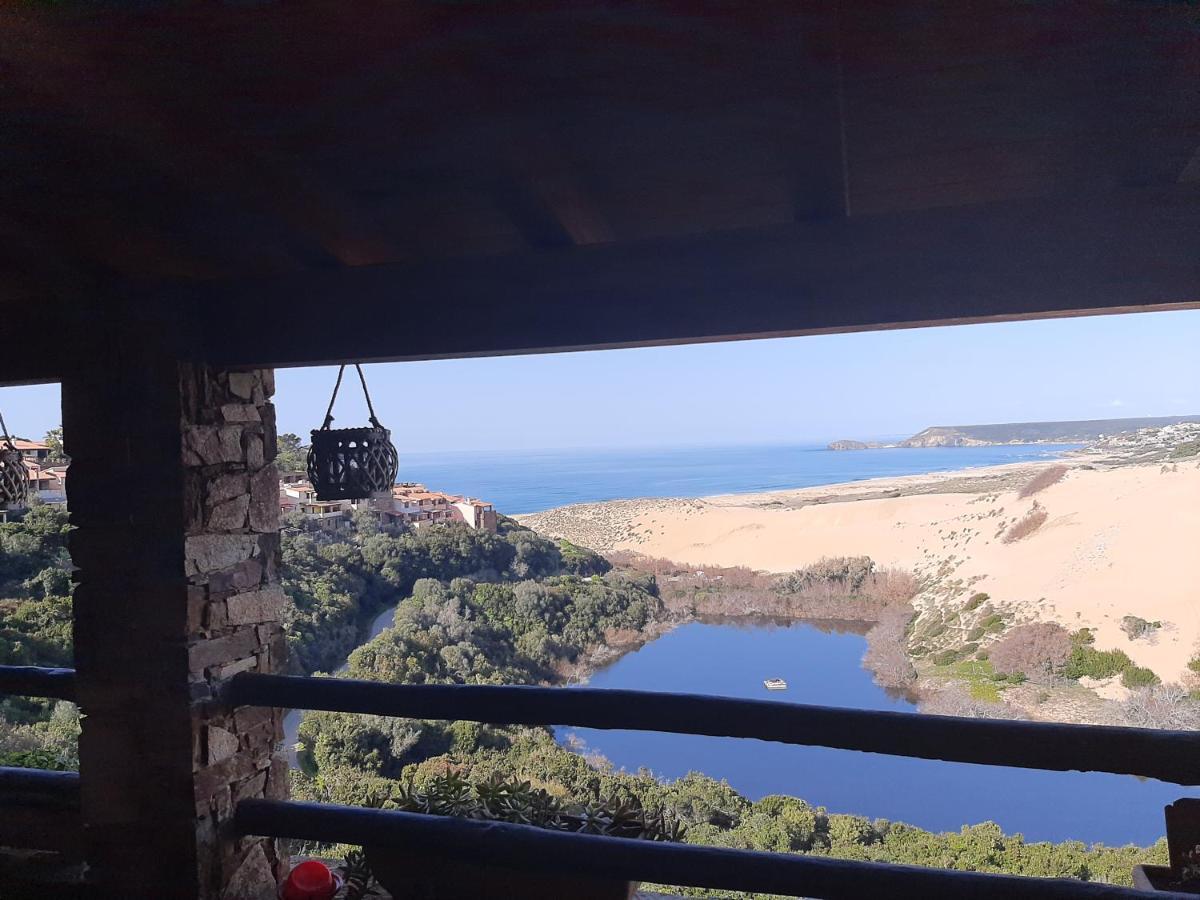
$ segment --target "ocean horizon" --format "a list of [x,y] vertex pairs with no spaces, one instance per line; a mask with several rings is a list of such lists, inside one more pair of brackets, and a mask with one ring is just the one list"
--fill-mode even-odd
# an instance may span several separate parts
[[869,450],[831,451],[823,444],[766,444],[752,445],[502,451],[487,450],[400,454],[399,480],[425,483],[430,489],[469,495],[491,502],[504,515],[522,515],[571,504],[654,497],[692,498],[721,494],[793,489],[895,476],[912,475],[1048,459],[1082,446],[1078,444],[1037,444],[939,448],[885,448]]

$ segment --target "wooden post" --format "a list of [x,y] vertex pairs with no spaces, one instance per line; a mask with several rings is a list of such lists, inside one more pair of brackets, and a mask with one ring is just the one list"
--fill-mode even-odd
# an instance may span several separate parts
[[74,610],[78,698],[83,717],[80,747],[81,803],[88,868],[95,881],[123,895],[214,900],[273,899],[280,866],[274,840],[237,837],[230,827],[233,804],[245,797],[284,797],[287,789],[287,763],[272,751],[282,736],[279,710],[228,707],[219,698],[219,688],[235,671],[282,671],[285,652],[280,617],[278,515],[272,371],[217,371],[154,353],[149,341],[117,336],[108,351],[108,365],[63,381],[64,436],[72,460],[68,488],[75,579]]

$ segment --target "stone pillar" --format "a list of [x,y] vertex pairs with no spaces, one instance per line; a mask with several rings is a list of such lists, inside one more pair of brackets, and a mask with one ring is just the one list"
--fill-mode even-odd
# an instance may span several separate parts
[[181,373],[184,486],[185,567],[188,597],[188,674],[192,701],[193,772],[202,896],[233,900],[274,900],[280,861],[274,841],[260,838],[237,839],[229,829],[233,809],[242,798],[287,797],[288,773],[286,758],[274,751],[282,738],[282,710],[251,707],[231,708],[219,701],[220,684],[239,672],[285,672],[287,648],[281,624],[284,596],[280,583],[279,502],[274,411],[269,399],[275,389],[272,370],[216,372],[201,366],[187,366]]
[[243,797],[287,795],[287,763],[273,750],[282,736],[280,711],[229,707],[220,700],[219,685],[238,671],[282,671],[286,648],[279,620],[284,597],[279,586],[278,501],[274,457],[273,373],[217,371],[160,357],[128,338],[112,348],[109,368],[63,381],[64,437],[72,462],[67,489],[74,531],[69,544],[77,570],[74,603],[79,702],[83,716],[80,757],[86,854],[92,878],[121,896],[215,900],[273,899],[279,862],[273,840],[236,838],[229,825],[234,804]]

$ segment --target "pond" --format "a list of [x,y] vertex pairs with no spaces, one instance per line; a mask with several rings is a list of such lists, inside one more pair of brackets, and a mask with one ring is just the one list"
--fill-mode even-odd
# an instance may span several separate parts
[[[1149,844],[1163,835],[1163,806],[1183,796],[1196,796],[1198,792],[1149,779],[1097,773],[1051,772],[916,759],[814,747],[797,747],[748,739],[568,728],[559,728],[560,739],[571,733],[619,767],[633,772],[644,766],[659,777],[678,778],[693,770],[727,782],[752,800],[771,794],[788,794],[835,812],[902,821],[934,831],[958,830],[963,825],[993,820],[1007,833],[1021,833],[1029,840]],[[914,705],[879,688],[861,665],[866,641],[854,624],[805,622],[782,625],[689,623],[625,656],[591,677],[589,687],[651,690],[896,711],[915,711]],[[787,680],[787,691],[766,692],[762,680],[777,677]]]

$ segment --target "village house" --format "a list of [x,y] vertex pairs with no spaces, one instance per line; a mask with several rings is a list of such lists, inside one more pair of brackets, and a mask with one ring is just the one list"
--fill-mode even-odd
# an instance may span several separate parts
[[[28,474],[28,494],[30,501],[35,499],[44,503],[66,503],[66,479],[67,465],[46,466],[26,459],[26,466]],[[15,441],[13,443],[32,443]]]
[[49,459],[51,452],[50,446],[44,442],[27,440],[13,437],[12,442],[15,448],[20,452],[23,459],[27,462],[41,463]]
[[493,505],[481,500],[429,490],[425,485],[413,482],[406,482],[394,485],[389,508],[388,501],[374,501],[383,519],[391,523],[408,525],[415,528],[425,527],[435,524],[462,523],[473,529],[481,529],[495,533],[497,523],[497,516]]
[[302,512],[307,519],[317,521],[321,526],[332,530],[343,526],[348,520],[353,507],[350,500],[337,500],[323,501],[317,499],[315,487],[307,481],[298,481],[287,483],[281,481],[279,487],[279,502],[281,515],[297,512]]
[[430,490],[423,484],[408,482],[394,485],[391,497],[380,497],[359,501],[342,500],[322,502],[316,498],[316,490],[309,481],[285,481],[281,479],[279,487],[279,503],[282,516],[298,511],[329,528],[341,527],[356,509],[371,509],[379,513],[381,523],[419,528],[440,524],[462,523],[473,529],[482,529],[494,533],[497,526],[497,514],[492,504],[482,500]]

